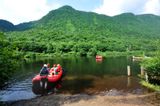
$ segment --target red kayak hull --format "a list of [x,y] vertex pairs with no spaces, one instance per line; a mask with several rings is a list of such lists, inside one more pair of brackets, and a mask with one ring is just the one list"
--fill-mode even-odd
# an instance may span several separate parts
[[54,89],[59,82],[60,84],[63,75],[63,71],[61,67],[59,70],[58,68],[58,73],[56,74],[52,74],[52,72],[49,73],[51,74],[42,76],[40,74],[36,75],[32,80],[32,89],[33,93],[38,94],[36,95],[41,94],[47,93]]
[[61,79],[63,73],[62,69],[57,73],[59,74],[55,75],[50,74],[46,76],[42,76],[39,74],[35,76],[32,80],[32,83],[36,82],[34,81],[39,81],[44,78],[47,78],[48,80],[48,82],[54,83]]

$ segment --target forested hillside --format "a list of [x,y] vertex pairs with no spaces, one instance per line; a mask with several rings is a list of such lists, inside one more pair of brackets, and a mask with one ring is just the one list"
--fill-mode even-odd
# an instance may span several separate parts
[[160,49],[159,44],[160,46],[160,17],[153,15],[149,14],[143,15],[135,15],[131,13],[126,13],[111,17],[90,12],[85,12],[76,10],[69,6],[64,6],[56,10],[51,11],[45,16],[39,20],[27,23],[23,23],[15,26],[14,32],[6,32],[5,34],[12,43],[16,46],[18,51],[26,52],[31,51],[29,52],[48,53],[76,53],[80,55],[94,55],[99,52],[116,51],[120,52],[133,51],[155,51]]
[[11,31],[15,30],[15,26],[10,22],[5,20],[0,19],[0,31]]
[[14,48],[10,42],[8,42],[8,41],[2,32],[1,34],[0,32],[0,67],[1,65],[0,70],[0,89],[1,87],[4,83],[6,81],[11,77],[17,66],[17,62],[18,58],[15,54],[16,54],[14,50]]

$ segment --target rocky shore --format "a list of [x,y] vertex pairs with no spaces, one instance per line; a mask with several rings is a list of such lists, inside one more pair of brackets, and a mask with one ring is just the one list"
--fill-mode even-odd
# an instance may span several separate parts
[[6,106],[160,106],[160,94],[159,92],[147,94],[146,95],[142,94],[118,94],[112,95],[109,91],[108,93],[104,93],[92,95],[84,94],[73,94],[75,95],[67,94],[52,94],[44,96],[38,96],[35,98],[28,100],[23,100],[14,102],[10,102],[3,104]]

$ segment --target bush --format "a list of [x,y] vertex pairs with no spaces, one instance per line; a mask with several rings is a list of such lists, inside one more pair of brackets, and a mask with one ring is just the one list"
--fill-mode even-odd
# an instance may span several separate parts
[[160,58],[158,57],[154,57],[156,58],[147,59],[142,62],[142,66],[144,67],[149,77],[149,81],[152,83],[160,84]]

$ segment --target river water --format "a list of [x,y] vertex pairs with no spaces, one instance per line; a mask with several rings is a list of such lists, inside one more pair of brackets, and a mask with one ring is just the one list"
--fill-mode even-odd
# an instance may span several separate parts
[[[67,72],[67,73],[64,79],[62,87],[58,92],[58,93],[63,94],[75,94],[80,93],[95,94],[103,92],[112,91],[116,91],[120,93],[146,94],[151,91],[143,87],[139,84],[139,79],[136,75],[140,74],[140,67],[139,62],[131,61],[133,60],[129,57],[111,57],[105,58],[102,60],[98,60],[98,61],[94,58],[93,57],[89,58],[82,57],[76,58],[78,57],[72,57],[70,58],[59,58],[45,59],[41,59],[30,61],[24,62],[23,61],[21,66],[17,71],[17,72],[9,82],[8,86],[5,87],[0,90],[0,101],[15,101],[34,98],[36,97],[36,95],[32,93],[32,85],[31,81],[34,76],[39,73],[39,71],[45,62],[46,63],[50,63],[51,65],[57,63],[61,64],[61,65]],[[130,65],[131,69],[132,76],[131,77],[127,77],[127,65]]]

